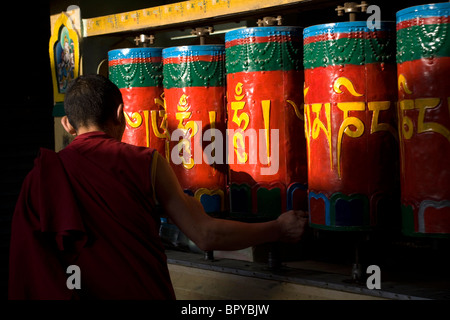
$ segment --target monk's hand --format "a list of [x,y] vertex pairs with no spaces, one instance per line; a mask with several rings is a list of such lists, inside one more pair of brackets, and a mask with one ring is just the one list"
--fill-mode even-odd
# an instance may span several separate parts
[[283,242],[287,242],[294,243],[299,241],[302,237],[305,231],[308,226],[308,213],[303,211],[295,210],[291,210],[281,214],[277,219],[280,229],[280,236],[279,241]]

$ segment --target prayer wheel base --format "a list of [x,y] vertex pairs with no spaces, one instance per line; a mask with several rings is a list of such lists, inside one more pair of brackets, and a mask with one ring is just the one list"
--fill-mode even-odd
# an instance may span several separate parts
[[307,210],[307,185],[300,183],[292,183],[287,187],[281,183],[273,182],[275,183],[259,183],[251,187],[249,184],[242,184],[232,183],[230,186],[230,216],[242,219],[269,220],[277,218],[283,212],[291,210]]
[[430,237],[450,239],[450,201],[444,201],[438,202],[436,201],[426,200],[421,202],[418,208],[416,208],[410,205],[402,205],[402,233],[407,236],[422,237]]

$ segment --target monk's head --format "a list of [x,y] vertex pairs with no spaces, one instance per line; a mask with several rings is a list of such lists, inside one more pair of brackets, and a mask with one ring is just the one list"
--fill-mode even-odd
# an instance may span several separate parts
[[92,131],[103,131],[120,140],[124,131],[125,125],[125,121],[123,113],[123,102],[121,93],[117,86],[113,84],[110,80],[100,75],[83,75],[73,80],[69,85],[65,93],[64,108],[66,116],[62,118],[61,122],[66,131],[70,134],[77,135]]

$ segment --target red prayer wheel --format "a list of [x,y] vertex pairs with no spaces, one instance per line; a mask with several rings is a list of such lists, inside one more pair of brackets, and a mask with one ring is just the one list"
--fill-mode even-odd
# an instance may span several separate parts
[[230,200],[230,214],[239,218],[264,220],[275,218],[284,211],[292,209],[300,209],[307,210],[307,193],[306,148],[303,119],[303,94],[302,89],[303,79],[301,29],[294,27],[256,27],[230,31],[225,35],[227,80],[228,142],[228,152]]
[[163,100],[162,69],[162,48],[131,48],[127,49],[122,49],[112,50],[108,52],[109,67],[109,79],[118,86],[122,94],[124,105],[124,113],[126,121],[126,127],[121,141],[134,145],[155,148],[163,157],[165,154],[165,143],[168,138],[168,133],[165,127],[165,113]]
[[199,199],[207,213],[219,213],[225,211],[226,179],[227,174],[224,153],[226,107],[225,106],[225,83],[224,72],[225,54],[223,45],[199,45],[167,48],[163,50],[163,67],[165,100],[167,111],[167,123],[171,138],[170,145],[170,153],[168,158],[185,192]]
[[402,232],[407,235],[421,235],[448,236],[450,232],[450,83],[449,79],[450,71],[450,2],[411,7],[397,12],[397,47],[398,103],[401,167]]
[[397,97],[395,82],[396,76],[395,53],[395,24],[382,22],[380,29],[368,29],[365,21],[326,24],[309,27],[304,30],[305,103],[304,108],[308,156],[308,194],[311,226],[321,229],[353,231],[366,231],[378,226],[393,225],[398,213],[398,140],[395,109]]

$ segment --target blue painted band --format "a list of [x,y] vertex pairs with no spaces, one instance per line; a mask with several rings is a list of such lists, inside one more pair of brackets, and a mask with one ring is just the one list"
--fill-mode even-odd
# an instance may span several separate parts
[[449,16],[450,12],[450,2],[445,2],[443,3],[431,4],[415,6],[400,10],[396,14],[397,23],[417,18],[441,17],[445,16]]
[[191,46],[185,46],[171,47],[163,49],[162,52],[163,59],[172,58],[183,56],[195,56],[212,55],[216,55],[225,54],[225,45],[193,45]]
[[276,27],[259,27],[238,29],[230,31],[225,34],[225,42],[252,37],[261,37],[274,36],[283,34],[297,36],[301,36],[301,27],[279,26]]
[[144,47],[142,48],[130,48],[110,50],[108,53],[108,57],[109,61],[122,59],[141,58],[161,57],[163,48],[149,47]]
[[305,39],[309,37],[331,33],[348,33],[362,31],[362,32],[383,31],[388,31],[395,30],[395,22],[385,21],[380,21],[380,28],[375,30],[371,29],[367,26],[367,21],[356,21],[352,22],[345,22],[324,24],[312,26],[304,29],[303,34],[303,38]]

